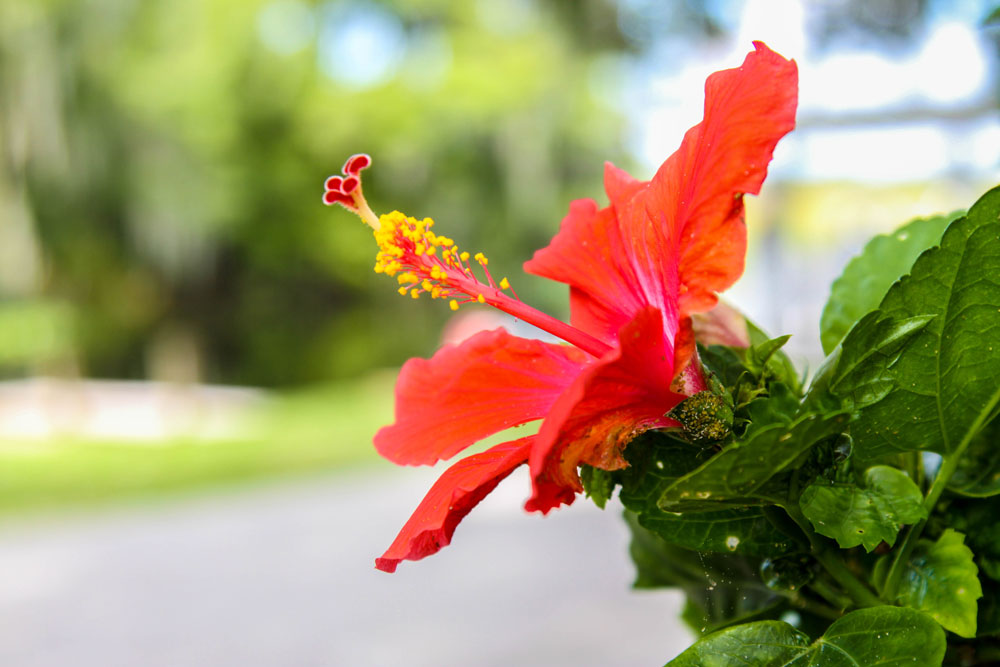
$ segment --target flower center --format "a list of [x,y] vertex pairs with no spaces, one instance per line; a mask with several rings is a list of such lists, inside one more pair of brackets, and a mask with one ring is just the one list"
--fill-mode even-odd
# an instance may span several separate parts
[[357,215],[372,229],[379,249],[376,258],[374,272],[396,277],[401,295],[409,295],[415,299],[426,293],[433,298],[448,299],[451,310],[457,310],[461,304],[473,302],[490,305],[550,333],[596,357],[601,357],[613,348],[584,332],[521,302],[505,277],[497,283],[488,269],[488,260],[481,252],[471,257],[485,276],[485,282],[479,279],[473,271],[469,253],[460,251],[452,239],[435,233],[433,219],[418,220],[397,211],[377,217],[367,204],[362,193],[360,171],[371,165],[371,158],[360,153],[348,159],[343,168],[343,175],[327,178],[324,201],[327,205],[340,204]]
[[395,276],[400,285],[399,293],[416,298],[427,292],[433,298],[449,298],[451,310],[457,310],[460,304],[471,301],[486,302],[486,291],[494,292],[512,289],[506,277],[497,284],[487,268],[488,260],[482,253],[477,253],[474,258],[486,277],[487,284],[480,282],[473,272],[469,253],[460,251],[452,239],[433,233],[434,221],[428,218],[418,220],[396,211],[379,218],[379,228],[373,232],[379,249],[376,259],[375,272]]

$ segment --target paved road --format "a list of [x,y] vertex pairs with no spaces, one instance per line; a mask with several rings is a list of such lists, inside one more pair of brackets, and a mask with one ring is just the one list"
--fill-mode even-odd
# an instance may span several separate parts
[[432,479],[433,470],[392,470],[270,484],[71,516],[8,523],[0,528],[0,664],[13,667],[390,666],[456,666],[661,665],[691,641],[676,619],[682,601],[671,592],[631,592],[628,587],[633,573],[626,552],[627,538],[616,509],[602,512],[584,501],[543,518],[519,510],[528,480],[516,476],[500,486],[458,529],[453,546],[424,562],[403,564],[394,576],[374,571],[371,561],[388,543]]

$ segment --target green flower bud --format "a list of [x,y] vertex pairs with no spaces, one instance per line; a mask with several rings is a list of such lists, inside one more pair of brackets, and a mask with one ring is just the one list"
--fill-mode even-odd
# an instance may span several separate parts
[[710,391],[702,391],[686,399],[670,411],[667,416],[679,422],[687,439],[694,444],[707,445],[716,443],[724,438],[731,432],[734,415],[731,407],[724,398]]

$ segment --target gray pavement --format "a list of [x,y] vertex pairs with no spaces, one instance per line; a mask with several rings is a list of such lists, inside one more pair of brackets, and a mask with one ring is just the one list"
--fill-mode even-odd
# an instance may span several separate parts
[[239,488],[85,513],[8,521],[0,529],[0,665],[17,667],[116,666],[362,666],[661,665],[684,648],[691,638],[676,620],[682,601],[674,592],[631,592],[632,569],[627,554],[627,536],[617,508],[602,512],[584,500],[544,518],[520,510],[528,479],[518,474],[508,480],[459,526],[452,546],[425,561],[402,564],[394,576],[373,570],[373,558],[386,547],[433,478],[433,470],[382,469]]

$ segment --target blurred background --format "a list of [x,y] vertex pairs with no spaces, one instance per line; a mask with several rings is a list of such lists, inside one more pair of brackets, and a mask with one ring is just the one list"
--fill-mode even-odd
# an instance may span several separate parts
[[832,279],[868,238],[914,218],[964,208],[1000,179],[1000,28],[989,0],[65,0],[0,0],[0,629],[0,657],[7,664],[262,664],[658,664],[683,648],[690,638],[672,621],[680,602],[670,594],[629,594],[630,569],[617,510],[577,506],[548,518],[521,516],[526,480],[515,476],[459,529],[455,547],[390,577],[370,570],[437,472],[394,469],[370,450],[372,432],[391,419],[394,370],[410,356],[430,356],[445,332],[498,324],[464,307],[456,321],[441,303],[398,298],[392,282],[374,274],[372,237],[351,214],[321,205],[322,181],[356,151],[373,155],[365,192],[374,209],[431,217],[466,249],[484,251],[528,303],[565,318],[565,288],[520,273],[520,264],[551,239],[572,198],[603,197],[600,174],[607,159],[647,179],[700,117],[705,76],[740,63],[756,38],[800,64],[799,128],[779,145],[762,197],[748,201],[750,248],[745,276],[726,298],[774,334],[793,333],[788,350],[807,367],[819,363],[818,318]]

